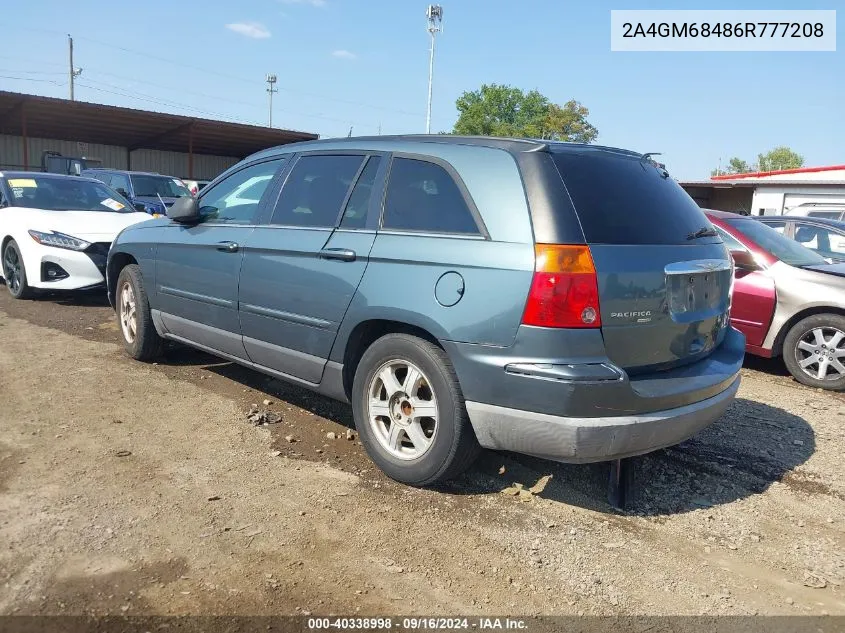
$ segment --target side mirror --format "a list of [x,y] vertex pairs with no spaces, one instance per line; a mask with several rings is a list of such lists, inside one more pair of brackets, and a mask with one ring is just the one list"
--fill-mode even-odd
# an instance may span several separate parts
[[190,196],[178,198],[166,211],[166,215],[175,222],[188,223],[197,222],[199,219],[199,207],[196,199]]
[[145,204],[140,202],[136,202],[133,206],[136,211],[143,212],[147,212],[147,209]]
[[754,258],[753,254],[748,251],[733,250],[731,253],[735,266],[739,270],[751,272],[761,270],[762,268]]

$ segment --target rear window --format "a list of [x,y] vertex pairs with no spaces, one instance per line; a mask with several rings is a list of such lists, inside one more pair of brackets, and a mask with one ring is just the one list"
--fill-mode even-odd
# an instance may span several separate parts
[[[618,155],[605,152],[568,152],[553,152],[554,160],[573,202],[588,243],[625,244],[689,244],[688,236],[711,224],[693,199],[664,170],[641,158]],[[719,242],[719,237],[698,238],[694,243]]]

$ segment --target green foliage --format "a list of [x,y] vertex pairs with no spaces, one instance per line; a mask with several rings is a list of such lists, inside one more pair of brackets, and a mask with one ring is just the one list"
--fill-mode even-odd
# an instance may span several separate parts
[[771,171],[801,168],[804,164],[804,158],[786,146],[780,146],[771,150],[765,154],[758,155],[758,167],[760,171]]
[[456,101],[459,117],[453,129],[454,134],[536,138],[590,143],[598,136],[598,130],[587,121],[589,110],[573,99],[562,106],[553,103],[536,89],[526,92],[512,86],[485,84],[479,90],[464,92]]
[[729,160],[728,166],[720,170],[716,169],[711,172],[711,176],[720,175],[728,175],[760,171],[773,171],[799,168],[804,165],[804,158],[786,146],[779,146],[764,154],[759,154],[757,164],[751,164],[740,158],[734,157]]

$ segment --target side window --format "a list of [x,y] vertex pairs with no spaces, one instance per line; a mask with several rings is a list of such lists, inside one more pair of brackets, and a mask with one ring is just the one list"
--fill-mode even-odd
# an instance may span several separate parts
[[113,189],[128,193],[130,192],[129,177],[123,174],[112,173],[114,174],[109,175],[109,181],[107,182]]
[[477,234],[479,229],[457,185],[451,176],[442,166],[426,161],[396,157],[392,163],[382,223],[382,228],[387,229],[444,233]]
[[364,228],[375,181],[381,160],[377,155],[370,158],[358,179],[347,203],[341,222],[341,228],[356,229]]
[[765,223],[771,228],[781,234],[784,234],[786,226],[786,221],[777,221],[775,222],[769,222]]
[[199,199],[199,212],[203,221],[210,221],[235,224],[250,223],[254,220],[262,197],[273,178],[285,161],[284,157],[252,165],[232,174],[211,188],[205,189]]
[[8,206],[8,202],[3,192],[2,186],[0,186],[0,208],[4,208],[4,207]]
[[840,212],[834,211],[812,211],[807,213],[808,217],[815,217],[831,219],[839,219],[840,215]]
[[730,251],[747,251],[747,249],[735,238],[720,227],[713,225],[719,235]]
[[271,219],[271,224],[305,227],[334,227],[340,214],[341,206],[363,161],[364,156],[342,155],[314,155],[302,157],[296,162],[283,187]]

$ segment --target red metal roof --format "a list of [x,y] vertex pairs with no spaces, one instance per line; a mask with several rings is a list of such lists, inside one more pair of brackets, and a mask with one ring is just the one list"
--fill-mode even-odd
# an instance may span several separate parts
[[242,158],[257,151],[282,144],[318,139],[316,134],[179,115],[17,93],[0,91],[0,134],[24,136],[32,137],[98,143],[137,149],[169,150],[187,153],[190,146],[194,154],[207,154]]
[[783,175],[820,172],[830,171],[845,170],[845,165],[835,165],[833,166],[807,167],[761,172],[751,172],[735,174],[728,174],[713,176],[710,179],[716,181],[723,180],[730,180],[744,178],[757,178],[778,175]]

